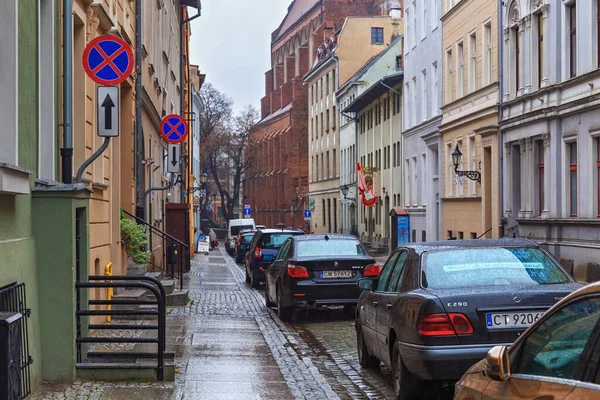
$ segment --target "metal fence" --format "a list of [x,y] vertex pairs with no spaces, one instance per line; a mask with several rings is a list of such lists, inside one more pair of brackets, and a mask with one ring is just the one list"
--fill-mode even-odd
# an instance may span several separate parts
[[27,308],[26,299],[25,283],[17,284],[16,282],[0,288],[0,311],[16,312],[23,315],[21,322],[21,358],[22,362],[21,367],[21,392],[24,399],[31,394],[31,386],[30,365],[34,362],[29,352],[28,327],[28,320],[31,314],[31,310]]

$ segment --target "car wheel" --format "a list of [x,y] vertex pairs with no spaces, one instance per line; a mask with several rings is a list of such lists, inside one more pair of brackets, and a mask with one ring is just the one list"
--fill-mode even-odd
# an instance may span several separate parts
[[362,333],[362,329],[360,323],[357,323],[357,348],[358,352],[359,364],[364,368],[377,368],[380,362],[377,358],[370,355],[367,345],[365,341]]
[[250,276],[249,276],[247,267],[245,267],[245,282],[249,284],[250,282]]
[[250,274],[250,284],[251,288],[256,288],[259,286],[259,282],[257,278],[256,279],[256,274],[251,269]]
[[275,306],[276,304],[269,300],[269,288],[267,283],[265,286],[265,304],[267,308],[271,308]]
[[395,341],[393,351],[392,367],[393,373],[393,385],[395,396],[397,400],[417,400],[422,398],[419,392],[420,389],[417,381],[406,368],[401,357],[397,341]]
[[290,321],[293,313],[293,307],[286,307],[282,306],[281,291],[278,287],[277,292],[277,312],[279,319],[286,322]]

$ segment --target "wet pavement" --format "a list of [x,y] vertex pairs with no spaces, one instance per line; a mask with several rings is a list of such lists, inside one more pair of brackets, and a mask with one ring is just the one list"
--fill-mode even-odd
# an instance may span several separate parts
[[169,307],[167,312],[168,342],[167,349],[175,352],[176,374],[175,382],[76,382],[72,384],[45,384],[30,397],[35,400],[50,399],[108,399],[112,400],[203,399],[308,399],[312,400],[347,399],[392,399],[391,371],[384,367],[372,370],[362,369],[358,364],[353,316],[337,308],[298,313],[291,324],[281,323],[273,310],[265,308],[263,291],[248,288],[244,280],[244,271],[221,249],[211,251],[210,256],[198,255],[192,260],[192,267],[187,284],[190,300],[185,307]]

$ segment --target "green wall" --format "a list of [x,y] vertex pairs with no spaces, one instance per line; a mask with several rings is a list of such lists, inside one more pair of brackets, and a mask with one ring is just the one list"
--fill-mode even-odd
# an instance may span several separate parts
[[[28,321],[30,352],[34,362],[31,366],[31,384],[33,389],[39,385],[41,378],[41,353],[39,323],[39,309],[36,252],[36,241],[33,233],[31,196],[26,195],[12,196],[0,195],[0,286],[15,282],[24,282],[26,287],[27,305],[32,311],[31,317]],[[19,141],[18,147],[19,153],[18,165],[35,173],[37,168],[38,112],[38,31],[37,27],[38,13],[37,0],[18,0],[18,40],[19,74],[18,78],[19,96],[18,101],[19,113],[18,117]],[[30,178],[33,187],[35,175]]]

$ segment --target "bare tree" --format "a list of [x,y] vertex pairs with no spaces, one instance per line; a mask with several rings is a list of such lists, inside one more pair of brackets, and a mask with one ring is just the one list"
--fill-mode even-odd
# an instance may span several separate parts
[[244,151],[248,145],[250,132],[258,119],[258,111],[251,106],[247,106],[232,119],[232,100],[210,84],[204,84],[201,90],[201,96],[203,107],[200,118],[201,141],[200,146],[201,166],[212,178],[221,198],[221,213],[227,221],[233,218],[233,212],[240,199],[240,190],[245,171],[249,168],[250,162]]

